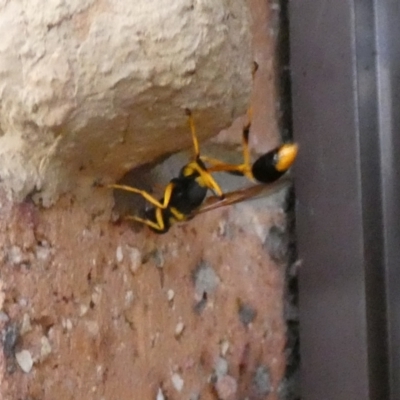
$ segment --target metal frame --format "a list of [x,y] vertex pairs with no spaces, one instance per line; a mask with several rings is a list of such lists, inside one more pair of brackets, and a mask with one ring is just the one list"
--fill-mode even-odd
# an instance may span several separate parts
[[400,348],[399,344],[400,328],[400,205],[400,157],[395,155],[400,144],[400,92],[400,2],[395,0],[290,0],[289,5],[292,85],[293,129],[295,139],[300,143],[301,153],[295,169],[295,183],[297,199],[297,228],[299,257],[304,262],[300,274],[300,331],[302,400],[369,400],[400,399]]

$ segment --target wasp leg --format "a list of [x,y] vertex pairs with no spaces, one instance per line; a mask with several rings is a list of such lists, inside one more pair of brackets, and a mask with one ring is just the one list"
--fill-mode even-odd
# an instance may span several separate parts
[[166,187],[164,192],[163,203],[162,203],[146,191],[125,185],[121,185],[117,184],[108,185],[109,188],[118,189],[134,193],[139,194],[149,202],[153,205],[158,208],[164,209],[168,207],[171,197],[174,184],[170,182]]
[[[247,112],[247,119],[248,119],[247,123],[243,126],[242,135],[243,160],[242,164],[237,165],[236,170],[241,173],[245,176],[251,181],[255,181],[254,177],[252,173],[252,167],[250,158],[249,141],[249,136],[252,118],[252,108],[250,107]],[[254,71],[253,75],[256,72]]]
[[144,224],[157,231],[164,231],[165,226],[161,215],[159,211],[161,209],[157,209],[156,214],[156,221],[153,221],[149,219],[145,219],[140,217],[134,216],[126,216],[125,219],[127,220],[131,220]]
[[213,191],[218,197],[223,198],[223,194],[222,190],[218,184],[214,179],[200,158],[195,161],[190,162],[186,167],[187,171],[197,172],[199,176],[198,178],[200,185],[209,189]]
[[199,146],[196,132],[194,120],[192,113],[190,109],[187,109],[185,110],[188,117],[192,138],[194,150],[195,159],[198,159],[200,154]]
[[[244,176],[245,176],[250,180],[255,182],[256,181],[252,173],[252,169],[250,153],[249,146],[249,136],[251,124],[252,123],[253,111],[252,107],[250,106],[247,111],[247,123],[243,126],[242,135],[243,160],[243,164],[240,165],[238,171],[242,172]],[[254,61],[253,63],[252,78],[254,83],[255,76],[258,69],[258,63]]]
[[237,173],[246,176],[250,181],[255,181],[254,177],[252,173],[252,167],[250,161],[249,138],[249,134],[251,123],[252,109],[251,111],[251,107],[248,111],[248,122],[244,125],[242,133],[243,160],[243,164],[232,164],[226,163],[217,159],[206,156],[201,156],[201,160],[211,164],[211,167],[206,169],[209,172],[228,172]]
[[202,161],[203,161],[211,165],[211,167],[208,167],[207,170],[209,172],[223,172],[221,171],[230,172],[237,172],[243,174],[244,172],[244,164],[238,164],[240,165],[226,163],[218,159],[213,158],[206,156],[201,156]]
[[254,180],[254,179],[251,173],[251,163],[250,159],[249,140],[249,134],[251,125],[252,117],[252,110],[251,106],[248,110],[247,114],[248,122],[244,125],[242,133],[242,137],[243,159],[243,168],[246,172],[246,176],[252,180]]
[[156,222],[138,217],[134,216],[126,216],[125,219],[134,221],[139,222],[148,226],[156,230],[162,231],[164,228],[165,227],[160,227]]
[[196,132],[194,120],[192,113],[190,109],[186,109],[186,113],[188,116],[194,149],[195,161],[194,163],[190,163],[190,167],[194,169],[200,174],[202,182],[205,186],[211,190],[218,196],[223,199],[223,194],[222,190],[218,184],[207,170],[207,169],[203,164],[201,160],[200,151]]
[[256,181],[255,180],[251,172],[247,168],[245,164],[240,164],[238,165],[225,163],[215,159],[206,159],[205,161],[211,164],[213,166],[206,169],[211,173],[220,172],[227,172],[235,175],[246,176],[249,180],[254,181]]
[[187,215],[180,212],[176,209],[177,208],[172,207],[170,209],[171,214],[172,214],[174,219],[177,221],[185,221],[187,219]]
[[224,198],[224,195],[222,190],[218,184],[211,175],[208,170],[203,170],[201,174],[203,180],[208,188],[210,188],[220,199]]

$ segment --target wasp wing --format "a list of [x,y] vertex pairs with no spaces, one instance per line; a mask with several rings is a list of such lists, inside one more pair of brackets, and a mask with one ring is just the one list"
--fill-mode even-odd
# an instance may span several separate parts
[[286,176],[271,184],[259,184],[245,188],[230,192],[226,193],[224,199],[221,199],[216,196],[211,196],[207,198],[201,207],[192,214],[192,216],[214,210],[215,209],[234,204],[244,201],[249,199],[272,194],[280,190],[285,187],[289,186],[290,182],[290,177]]

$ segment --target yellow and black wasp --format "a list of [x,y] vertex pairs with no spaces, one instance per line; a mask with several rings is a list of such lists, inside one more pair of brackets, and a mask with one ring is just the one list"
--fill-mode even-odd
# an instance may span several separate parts
[[[145,210],[144,218],[136,216],[127,216],[126,219],[133,220],[147,225],[150,229],[159,234],[166,233],[174,223],[188,220],[199,214],[221,207],[237,203],[265,192],[278,190],[288,184],[289,180],[280,178],[286,173],[293,163],[297,155],[298,147],[296,143],[287,143],[279,146],[261,156],[252,165],[250,161],[250,151],[248,146],[251,117],[243,129],[243,164],[229,164],[220,160],[200,155],[199,147],[192,113],[187,109],[195,154],[194,160],[183,166],[178,177],[171,180],[164,190],[164,195],[159,201],[146,191],[128,186],[115,184],[108,187],[115,189],[120,189],[138,194],[145,198],[153,206]],[[211,174],[219,172],[226,172],[236,175],[244,176],[253,181],[261,183],[253,186],[224,194]],[[215,195],[211,197],[204,203],[208,190],[212,191]],[[207,163],[212,166],[207,167]]]
[[137,216],[127,216],[126,219],[133,220],[147,225],[150,229],[159,234],[166,233],[170,228],[173,223],[184,221],[191,218],[193,214],[202,204],[207,194],[208,189],[212,191],[218,199],[223,199],[223,194],[220,187],[208,171],[200,155],[199,147],[193,117],[191,111],[187,109],[186,112],[188,116],[194,149],[194,159],[190,162],[182,167],[178,177],[172,179],[166,187],[162,198],[158,200],[146,191],[125,185],[114,184],[109,186],[110,188],[123,190],[141,195],[145,199],[153,206],[145,210],[144,218]]
[[[139,194],[153,206],[145,210],[144,217],[134,216],[127,216],[126,219],[133,220],[147,225],[150,229],[159,234],[166,233],[174,223],[185,221],[192,218],[196,215],[213,209],[242,201],[259,194],[267,189],[278,189],[288,182],[280,179],[289,169],[297,156],[298,146],[294,143],[288,143],[281,145],[261,156],[252,165],[250,161],[249,136],[251,124],[251,108],[248,113],[248,120],[242,130],[243,160],[242,164],[231,164],[205,156],[201,156],[195,128],[194,120],[191,111],[187,109],[187,113],[194,147],[194,159],[182,167],[179,176],[172,179],[166,187],[162,198],[158,200],[146,191],[129,186],[116,184],[108,186],[112,188]],[[254,182],[260,182],[261,184],[225,194],[211,174],[219,172],[227,172],[231,174],[244,176]],[[215,194],[203,204],[209,189]],[[258,67],[255,62],[253,76]],[[272,188],[267,184],[273,184]]]

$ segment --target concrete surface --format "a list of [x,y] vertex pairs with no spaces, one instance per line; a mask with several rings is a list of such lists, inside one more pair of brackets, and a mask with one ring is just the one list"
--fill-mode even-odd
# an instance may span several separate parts
[[60,193],[73,191],[83,197],[90,196],[86,188],[99,178],[113,182],[132,168],[166,153],[182,149],[190,143],[184,109],[191,108],[196,119],[203,119],[199,138],[210,137],[246,110],[251,89],[252,61],[248,10],[245,3],[234,0],[166,0],[106,1],[100,0],[44,1],[0,2],[0,34],[3,39],[0,48],[0,90],[1,96],[0,119],[0,174],[2,185],[18,201],[34,191],[36,200],[48,205],[54,202]]

